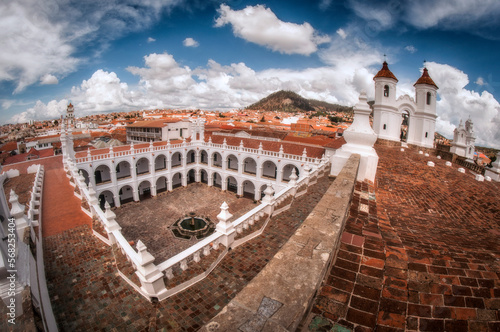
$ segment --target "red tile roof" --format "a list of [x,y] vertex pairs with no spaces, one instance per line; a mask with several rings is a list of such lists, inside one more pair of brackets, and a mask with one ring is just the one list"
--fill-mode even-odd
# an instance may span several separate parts
[[398,81],[395,75],[389,70],[388,65],[386,61],[384,61],[382,69],[374,76],[374,80],[376,78],[382,77],[389,78],[396,80],[396,82]]
[[435,86],[437,89],[438,87],[434,82],[430,76],[429,76],[427,68],[424,68],[422,75],[417,81],[414,85],[414,86],[418,84],[425,84]]
[[325,148],[338,149],[344,144],[346,143],[346,142],[343,136],[339,138],[331,141],[331,142],[324,146]]
[[168,123],[176,123],[182,121],[181,119],[163,119],[161,120],[140,121],[136,122],[126,126],[129,127],[152,128],[161,128],[165,127]]

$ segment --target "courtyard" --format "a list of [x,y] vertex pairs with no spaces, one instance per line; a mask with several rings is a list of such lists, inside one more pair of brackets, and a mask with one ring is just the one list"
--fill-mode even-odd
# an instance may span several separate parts
[[184,187],[177,188],[170,192],[166,192],[154,197],[138,202],[131,202],[115,209],[116,219],[122,228],[122,232],[127,240],[136,243],[140,240],[147,246],[148,250],[155,258],[156,265],[196,244],[200,240],[193,236],[189,239],[176,237],[172,231],[172,226],[176,221],[192,212],[209,220],[215,225],[218,223],[217,216],[220,212],[220,206],[225,201],[229,206],[229,212],[233,214],[231,221],[235,220],[258,205],[253,200],[243,197],[238,197],[235,193],[228,191],[223,191],[219,188],[213,187],[200,183],[194,183]]

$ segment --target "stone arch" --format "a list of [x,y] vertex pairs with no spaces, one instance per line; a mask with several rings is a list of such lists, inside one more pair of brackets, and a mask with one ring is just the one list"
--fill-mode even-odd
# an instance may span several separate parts
[[180,152],[176,152],[172,155],[171,164],[171,168],[178,167],[182,165],[182,156]]
[[300,176],[299,173],[299,169],[296,165],[292,164],[287,164],[283,167],[282,172],[282,180],[283,182],[287,182],[290,181],[290,177],[292,173],[292,171],[295,167],[297,178]]
[[124,160],[122,161],[120,161],[116,166],[115,171],[116,169],[116,174],[117,180],[130,177],[131,175],[130,167],[130,163],[128,161]]
[[249,180],[245,180],[242,184],[243,194],[243,196],[249,198],[253,200],[255,197],[255,191],[256,187],[254,183],[253,182]]
[[156,181],[156,190],[157,194],[168,190],[168,182],[166,177],[164,176],[160,176]]
[[194,169],[190,169],[187,173],[187,184],[193,183],[196,182],[196,170]]
[[212,166],[218,167],[222,167],[222,155],[218,152],[213,152],[211,158],[212,162]]
[[390,93],[390,89],[389,85],[385,85],[384,88],[383,93],[384,97],[389,97]]
[[401,113],[402,117],[401,128],[400,140],[403,142],[407,142],[408,141],[408,137],[410,120],[410,113],[407,109],[403,109]]
[[167,157],[163,154],[159,154],[155,159],[154,166],[155,164],[155,171],[164,170],[167,168]]
[[238,183],[235,177],[231,176],[228,176],[226,179],[226,187],[227,191],[232,191],[230,192],[238,193]]
[[103,190],[98,196],[98,200],[101,210],[105,211],[105,203],[108,202],[111,208],[115,206],[114,199],[114,194],[109,190]]
[[204,150],[200,150],[200,163],[204,164],[208,164],[208,153]]
[[95,168],[94,175],[96,185],[97,184],[99,184],[111,181],[111,175],[110,168],[106,165],[105,164],[101,164]]
[[271,160],[267,160],[263,162],[262,167],[262,177],[273,179],[276,179],[277,175],[277,168],[276,164],[272,161]]
[[208,174],[206,170],[202,169],[200,171],[200,181],[201,183],[208,184]]
[[267,186],[266,184],[265,184],[261,186],[260,189],[260,199],[263,199],[265,195],[264,191],[266,190]]
[[133,194],[133,190],[131,186],[129,185],[125,185],[119,189],[119,195],[120,205],[130,202],[134,200]]
[[151,197],[151,185],[149,181],[148,180],[144,180],[138,185],[138,189],[139,199],[141,201],[143,200]]
[[230,154],[226,157],[227,165],[227,169],[229,170],[233,170],[238,171],[238,159],[234,154]]
[[222,188],[222,178],[220,174],[216,172],[213,172],[212,175],[212,184],[213,186],[218,188]]
[[141,157],[136,163],[136,174],[138,175],[145,174],[150,172],[149,166],[150,163],[148,158],[144,157]]
[[257,164],[254,158],[250,157],[248,157],[244,159],[243,166],[243,172],[249,174],[256,175],[257,171]]
[[81,171],[81,173],[84,178],[85,184],[88,186],[90,179],[89,177],[89,173],[84,169],[78,169],[79,174]]
[[189,150],[186,155],[186,164],[191,164],[196,162],[196,151],[194,150]]
[[179,171],[172,176],[172,188],[174,189],[182,186],[182,175]]

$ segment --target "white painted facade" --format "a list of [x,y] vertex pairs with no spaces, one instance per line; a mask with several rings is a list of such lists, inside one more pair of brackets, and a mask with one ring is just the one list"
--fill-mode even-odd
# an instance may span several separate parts
[[454,138],[451,144],[450,152],[459,156],[464,157],[473,162],[475,150],[475,141],[476,137],[474,132],[472,120],[468,119],[465,123],[465,128],[463,124],[461,119],[459,126],[454,131]]
[[359,97],[359,101],[354,108],[354,119],[352,124],[349,128],[345,130],[343,135],[346,142],[340,149],[335,152],[331,159],[331,175],[336,176],[340,173],[350,156],[354,153],[361,156],[357,179],[360,181],[368,180],[374,182],[379,158],[373,146],[377,139],[377,135],[370,125],[369,117],[371,110],[367,102],[366,92],[362,91]]
[[[396,99],[397,79],[389,70],[385,61],[382,70],[374,77],[375,85],[375,102],[373,106],[374,111],[373,124],[373,128],[378,138],[396,142],[405,141],[406,143],[428,148],[432,148],[434,144],[435,122],[437,117],[436,112],[436,100],[438,87],[434,84],[428,75],[427,69],[425,67],[421,78],[415,84],[415,99],[408,95],[403,95]],[[407,116],[407,122],[402,128],[403,119],[403,115]]]
[[[75,158],[75,165],[84,177],[87,184],[91,182],[103,206],[105,200],[112,206],[117,206],[130,201],[137,201],[148,195],[156,196],[160,192],[172,190],[180,186],[185,186],[193,182],[200,182],[226,190],[234,191],[238,195],[251,197],[257,201],[261,199],[262,193],[270,182],[278,192],[287,186],[293,169],[299,177],[306,172],[305,169],[314,169],[320,163],[319,159],[307,157],[307,151],[301,156],[272,151],[263,150],[262,146],[258,149],[245,148],[242,144],[235,146],[204,141],[204,122],[196,119],[191,125],[191,142],[154,146],[151,141],[149,147],[137,149],[132,143],[129,150],[116,152],[111,148],[109,153],[87,153],[87,157]],[[61,139],[63,148],[71,146],[70,135],[62,135]],[[72,155],[68,150],[64,155]],[[327,161],[324,156],[322,162]]]
[[192,127],[192,122],[186,118],[181,120],[173,121],[152,120],[154,121],[143,121],[126,127],[127,142],[141,143],[153,141],[154,142],[161,141],[176,140],[191,137]]

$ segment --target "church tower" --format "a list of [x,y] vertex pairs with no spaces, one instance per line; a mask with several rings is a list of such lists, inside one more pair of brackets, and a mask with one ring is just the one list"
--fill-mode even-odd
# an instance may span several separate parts
[[378,137],[378,138],[393,141],[400,141],[401,115],[397,107],[396,100],[396,87],[398,80],[394,74],[389,70],[387,62],[384,61],[382,68],[375,76],[373,79],[375,82],[375,101],[373,107],[374,111],[373,128]]
[[75,123],[74,114],[74,108],[72,104],[71,103],[67,106],[66,117],[66,128],[74,128]]
[[418,145],[423,147],[432,148],[434,144],[435,122],[437,117],[436,110],[436,102],[438,86],[437,86],[429,75],[427,68],[424,67],[423,72],[421,76],[414,85],[415,89],[416,108],[416,112],[413,118],[414,134],[414,141],[409,143]]

